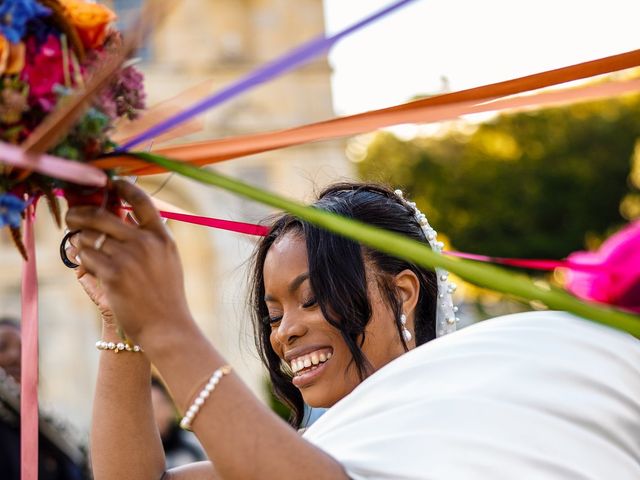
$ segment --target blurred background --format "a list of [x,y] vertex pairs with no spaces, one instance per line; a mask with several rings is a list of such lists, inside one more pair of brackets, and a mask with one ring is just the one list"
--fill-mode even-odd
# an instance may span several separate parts
[[[616,99],[511,115],[483,115],[430,126],[402,126],[346,140],[315,143],[222,163],[215,168],[251,183],[307,202],[326,183],[348,178],[382,181],[406,190],[454,249],[489,255],[560,259],[575,250],[593,248],[627,221],[640,216],[640,96],[630,95]],[[635,1],[523,1],[421,0],[343,41],[326,55],[205,115],[203,130],[179,141],[192,141],[284,128],[391,105],[415,98],[489,83],[636,49],[639,7]],[[333,32],[390,2],[379,0],[185,0],[176,3],[171,15],[139,53],[150,107],[195,85],[214,90],[323,31]],[[94,345],[100,335],[98,314],[76,284],[74,276],[59,260],[58,246],[62,236],[41,204],[36,230],[40,301],[41,405],[50,406],[83,432],[88,428],[98,355]],[[268,389],[254,349],[247,302],[246,273],[255,239],[238,234],[169,222],[182,254],[190,304],[202,328],[259,396],[268,399]],[[250,202],[178,177],[158,175],[140,181],[148,192],[195,214],[258,223],[273,212]],[[20,317],[20,259],[4,229],[0,231],[0,315]],[[457,299],[464,324],[490,316],[532,308],[463,284]],[[137,0],[109,0],[124,26],[142,2]],[[559,278],[540,276],[541,281],[558,282]]]

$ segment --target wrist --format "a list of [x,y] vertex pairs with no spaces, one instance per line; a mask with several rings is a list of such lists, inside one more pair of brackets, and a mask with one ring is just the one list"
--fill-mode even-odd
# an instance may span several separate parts
[[102,340],[109,341],[122,341],[122,337],[118,328],[114,323],[108,323],[103,321],[102,330]]
[[136,343],[140,344],[150,358],[159,357],[167,358],[185,352],[205,338],[203,333],[189,314],[187,314],[182,317],[176,318],[172,322],[146,328],[136,336]]

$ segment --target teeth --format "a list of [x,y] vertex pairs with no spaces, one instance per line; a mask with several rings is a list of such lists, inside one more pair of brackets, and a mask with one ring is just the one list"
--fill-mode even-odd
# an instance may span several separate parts
[[314,352],[290,361],[291,371],[295,374],[302,370],[307,369],[315,370],[319,364],[324,363],[332,357],[332,352]]

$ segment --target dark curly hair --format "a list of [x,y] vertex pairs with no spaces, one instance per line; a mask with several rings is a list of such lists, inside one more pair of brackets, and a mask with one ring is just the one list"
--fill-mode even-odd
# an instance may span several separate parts
[[[258,244],[254,257],[251,298],[253,310],[255,338],[259,354],[269,373],[275,395],[292,409],[290,424],[299,429],[304,417],[304,403],[301,393],[292,383],[291,373],[284,366],[270,344],[271,328],[268,321],[268,310],[264,299],[265,295],[263,268],[268,251],[277,239],[290,232],[299,233],[306,240],[310,284],[325,319],[339,331],[349,349],[361,380],[371,373],[369,362],[361,349],[364,341],[365,329],[372,315],[372,308],[367,288],[366,265],[372,269],[386,302],[394,313],[400,339],[408,349],[401,334],[400,316],[402,303],[392,281],[396,275],[407,268],[415,273],[420,283],[420,292],[415,314],[415,339],[418,346],[436,337],[435,323],[437,294],[437,280],[435,272],[378,251],[318,228],[289,214],[282,214],[274,220],[267,236]],[[351,183],[338,183],[324,189],[313,206],[317,208],[361,221],[423,242],[427,241],[415,217],[415,210],[388,188],[377,184]]]

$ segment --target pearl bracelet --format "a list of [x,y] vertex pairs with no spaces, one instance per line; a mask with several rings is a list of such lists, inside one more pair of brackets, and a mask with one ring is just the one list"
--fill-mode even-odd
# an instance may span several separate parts
[[134,352],[135,353],[143,352],[143,349],[138,345],[130,345],[129,343],[121,342],[118,343],[102,341],[96,341],[96,348],[99,350],[109,350],[118,353],[122,351]]
[[191,424],[206,400],[215,389],[218,383],[223,376],[231,373],[232,368],[228,364],[216,369],[205,386],[200,392],[192,404],[189,408],[180,422],[180,427],[186,430],[190,430]]

